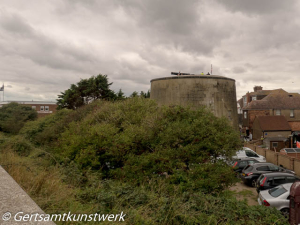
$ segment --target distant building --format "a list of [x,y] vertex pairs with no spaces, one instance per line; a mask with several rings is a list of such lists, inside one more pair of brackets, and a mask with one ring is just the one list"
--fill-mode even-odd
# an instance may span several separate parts
[[278,116],[283,115],[286,119],[290,125],[293,131],[300,131],[300,95],[297,93],[289,93],[281,89],[277,89],[279,90],[274,90],[269,94],[261,100],[251,101],[247,106],[243,108],[243,127],[249,127],[250,131],[252,131],[252,127],[255,117],[259,116],[274,115]]
[[283,148],[288,147],[290,146],[289,138],[291,134],[291,128],[285,117],[281,115],[282,116],[257,116],[254,121],[253,126],[253,139],[255,140],[259,140],[263,137],[263,144],[269,149],[278,151]]
[[36,110],[39,118],[42,117],[49,115],[56,112],[57,105],[55,102],[39,101],[7,101],[3,102],[0,102],[0,107],[2,107],[4,105],[8,104],[12,102],[15,102],[22,105],[27,105],[32,107],[32,109]]
[[286,119],[291,127],[292,131],[300,131],[300,94],[296,93],[289,93],[282,89],[270,90],[262,90],[261,86],[254,87],[254,92],[248,93],[241,99],[236,102],[240,105],[244,105],[241,107],[243,118],[242,122],[242,126],[245,130],[248,129],[252,132],[252,128],[254,120],[258,116],[279,115],[283,115]]

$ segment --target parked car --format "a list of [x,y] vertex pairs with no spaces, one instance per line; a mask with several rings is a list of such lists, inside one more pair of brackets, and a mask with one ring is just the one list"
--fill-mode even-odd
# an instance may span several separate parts
[[249,148],[245,147],[244,146],[241,150],[237,151],[235,156],[231,157],[234,159],[239,159],[246,158],[246,157],[254,159],[260,162],[266,162],[266,161],[265,157],[262,156],[257,154],[257,153]]
[[288,217],[289,213],[289,201],[290,189],[292,185],[292,183],[286,183],[288,184],[283,184],[268,190],[261,191],[259,194],[258,201],[259,204],[262,205],[274,207],[278,210],[280,210],[285,217]]
[[260,175],[260,176],[257,180],[256,185],[256,189],[258,193],[261,191],[270,189],[279,185],[287,183],[293,183],[300,180],[300,178],[295,175],[290,173],[280,172],[276,172],[272,173],[268,173]]
[[286,172],[290,173],[295,174],[295,172],[278,166],[271,163],[256,163],[252,165],[249,165],[243,169],[242,174],[241,172],[241,177],[244,183],[250,185],[254,187],[256,187],[256,181],[261,174],[269,173],[274,172]]
[[233,170],[238,174],[236,175],[239,175],[245,167],[249,165],[254,165],[252,164],[260,162],[255,159],[249,158],[244,158],[242,159],[237,159],[233,160],[232,165]]

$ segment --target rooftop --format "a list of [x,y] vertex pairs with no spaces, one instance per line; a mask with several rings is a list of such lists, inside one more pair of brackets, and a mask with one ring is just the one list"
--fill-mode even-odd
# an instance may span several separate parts
[[153,79],[149,82],[160,80],[164,80],[177,79],[223,79],[235,81],[234,79],[222,76],[216,75],[203,75],[197,74],[199,75],[195,74],[197,75],[182,75],[169,77],[165,77]]
[[261,100],[251,101],[248,106],[247,105],[244,109],[246,110],[263,109],[300,109],[300,95],[297,93],[289,93],[282,89],[276,89],[278,90],[274,90],[269,94]]
[[261,129],[264,131],[290,131],[291,129],[291,128],[285,117],[281,115],[282,116],[260,116],[256,117],[255,121],[257,120]]
[[43,105],[45,104],[52,105],[56,105],[56,102],[50,101],[5,101],[3,102],[4,101],[0,102],[0,105],[4,105],[8,104],[12,102],[15,102],[19,104],[29,104],[27,105],[35,104],[39,104]]

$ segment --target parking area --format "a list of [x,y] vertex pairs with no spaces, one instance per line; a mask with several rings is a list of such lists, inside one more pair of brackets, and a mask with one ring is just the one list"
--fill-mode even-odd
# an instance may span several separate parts
[[250,187],[246,185],[241,181],[239,182],[238,182],[233,186],[229,188],[229,190],[235,192],[236,197],[238,200],[242,200],[246,199],[248,205],[258,205],[257,199],[258,197],[258,195],[255,188],[251,187]]

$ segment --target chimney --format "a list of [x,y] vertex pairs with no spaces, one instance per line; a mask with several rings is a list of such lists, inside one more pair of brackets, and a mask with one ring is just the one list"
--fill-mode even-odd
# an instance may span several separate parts
[[247,100],[247,106],[250,102],[250,95],[249,90],[246,94]]
[[263,88],[260,86],[255,86],[254,88],[254,92],[261,91]]

